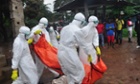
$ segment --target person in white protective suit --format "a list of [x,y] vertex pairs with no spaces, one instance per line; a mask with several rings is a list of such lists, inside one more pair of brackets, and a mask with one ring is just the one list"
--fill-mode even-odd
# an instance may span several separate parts
[[[38,77],[37,70],[36,66],[31,55],[29,47],[26,39],[29,34],[30,36],[30,29],[28,27],[24,26],[20,27],[18,36],[15,39],[13,45],[13,51],[12,66],[13,71],[12,72],[11,78],[13,79],[13,83],[11,84],[37,84],[39,79]],[[19,74],[19,78],[18,76]]]
[[[76,31],[76,35],[79,37],[77,37],[79,41],[84,39],[86,43],[88,50],[87,49],[88,53],[86,53],[84,52],[82,47],[79,48],[79,54],[81,61],[85,64],[90,64],[88,60],[87,61],[88,57],[87,54],[90,54],[91,55],[91,59],[92,63],[96,64],[97,62],[97,55],[101,55],[101,52],[99,46],[99,40],[98,33],[96,27],[98,25],[98,21],[99,22],[97,17],[95,16],[90,16],[88,20],[88,24],[79,31]],[[82,37],[84,38],[79,38]]]
[[[46,29],[46,28],[48,24],[48,20],[44,17],[42,17],[39,22],[37,26],[36,24],[36,26],[32,28],[30,36],[30,40],[29,38],[28,43],[30,44],[34,41],[35,44],[39,39],[40,37],[39,33],[41,33],[41,31],[44,35],[45,33],[45,38],[50,44],[51,46],[51,43],[49,42],[51,42],[49,34],[47,30]],[[54,75],[56,77],[60,76],[59,75],[59,73],[58,73],[50,68],[49,68],[42,63],[41,61],[35,53],[33,53],[35,57],[35,60],[38,71],[38,74],[39,78],[40,78],[43,72],[44,68],[44,67],[49,69]]]
[[58,48],[58,40],[56,40],[60,38],[59,32],[58,34],[57,30],[56,32],[52,26],[50,26],[49,30],[50,40],[51,38],[51,43],[54,47]]
[[68,83],[69,84],[81,84],[83,79],[85,75],[84,67],[81,61],[80,60],[76,49],[78,45],[83,46],[84,50],[86,50],[84,39],[83,41],[79,41],[77,37],[79,36],[75,35],[75,32],[78,31],[85,21],[85,16],[81,13],[77,13],[74,17],[73,21],[68,25],[64,27],[61,31],[60,35],[61,39],[60,37],[60,43],[58,49],[58,56],[61,67],[63,72],[66,76]]

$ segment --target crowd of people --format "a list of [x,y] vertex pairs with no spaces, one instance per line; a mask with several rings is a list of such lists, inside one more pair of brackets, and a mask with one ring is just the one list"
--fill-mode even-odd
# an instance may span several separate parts
[[[47,18],[42,17],[37,25],[31,29],[26,26],[21,26],[19,30],[19,33],[15,39],[13,44],[13,48],[12,69],[13,69],[11,77],[13,79],[13,83],[11,84],[38,84],[41,82],[39,81],[44,69],[45,68],[51,71],[54,75],[55,79],[59,79],[60,77],[65,76],[65,80],[66,78],[68,84],[91,84],[100,79],[107,68],[105,64],[102,62],[100,57],[101,53],[99,45],[99,44],[101,40],[101,46],[105,48],[105,44],[104,35],[106,35],[107,39],[108,47],[111,46],[114,48],[114,41],[116,38],[116,43],[121,44],[122,44],[122,31],[124,22],[120,17],[115,20],[109,19],[105,24],[95,16],[93,15],[90,16],[86,25],[85,26],[86,19],[83,13],[77,13],[71,23],[63,27],[60,33],[60,34],[51,26],[46,30],[47,25],[48,27],[48,22]],[[138,44],[136,48],[140,48],[140,16],[138,16],[137,19],[135,26],[135,29],[137,33],[137,42]],[[128,42],[132,43],[132,30],[133,24],[130,18],[127,22],[127,26],[129,35],[128,38]],[[57,80],[53,81],[52,80],[53,84],[57,84]],[[100,66],[96,67],[96,65],[101,62]],[[98,71],[99,77],[97,74],[95,78],[95,73],[97,73]]]
[[140,18],[139,14],[137,17],[137,21],[136,22],[132,22],[132,20],[130,16],[125,22],[121,17],[120,15],[119,17],[115,19],[109,18],[106,22],[102,22],[101,19],[99,23],[97,26],[98,33],[99,35],[100,44],[104,49],[105,47],[105,40],[106,40],[108,45],[107,45],[109,49],[109,46],[112,46],[114,49],[114,44],[118,44],[121,45],[122,43],[123,33],[123,29],[126,28],[127,28],[128,38],[128,42],[131,43],[132,43],[132,42],[133,33],[134,29],[137,35],[137,44],[136,48],[140,48],[139,45],[139,36],[140,38],[139,33],[139,29],[140,31],[139,26],[139,24],[138,23],[140,19]]

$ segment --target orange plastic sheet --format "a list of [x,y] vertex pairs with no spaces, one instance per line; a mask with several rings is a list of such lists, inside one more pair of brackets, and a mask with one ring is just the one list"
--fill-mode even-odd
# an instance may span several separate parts
[[[34,44],[34,48],[33,46],[35,52],[36,52],[37,55],[44,64],[48,67],[54,70],[60,74],[62,75],[63,73],[61,69],[61,67],[58,61],[57,50],[57,49],[49,44],[45,39],[45,37],[43,33],[40,38],[36,44]],[[94,65],[95,64],[90,63],[90,64],[91,65],[83,64],[85,71],[85,76],[83,80],[82,84],[93,84],[98,80],[101,78],[102,78],[103,74],[107,69],[106,65],[105,64],[100,57],[99,58],[98,62]]]
[[88,65],[84,64],[85,74],[86,74],[83,80],[82,84],[94,84],[97,80],[101,79],[104,73],[107,69],[107,67],[101,58],[99,57],[98,61],[95,65],[91,63],[89,64],[91,65]]
[[61,67],[59,63],[57,53],[57,49],[56,48],[52,46],[46,41],[45,36],[43,33],[41,36],[40,34],[40,37],[37,43],[34,44],[34,48],[33,46],[35,52],[40,59],[44,64],[45,65],[50,68],[54,70],[60,74],[64,74],[63,73],[61,69]]

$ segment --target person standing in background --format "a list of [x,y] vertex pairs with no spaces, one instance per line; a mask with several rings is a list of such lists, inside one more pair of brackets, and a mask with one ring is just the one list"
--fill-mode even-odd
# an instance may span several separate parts
[[115,31],[114,33],[115,29],[115,25],[112,21],[112,19],[109,19],[108,24],[107,22],[105,27],[107,32],[107,36],[108,48],[109,48],[110,44],[114,49],[114,41]]
[[135,30],[137,34],[137,44],[136,48],[140,48],[140,14],[139,16],[138,14],[137,19],[135,23]]
[[129,18],[127,22],[128,35],[128,42],[131,43],[132,43],[132,39],[133,27],[133,21],[132,23],[131,18]]
[[124,21],[120,16],[117,20],[116,18],[117,31],[116,29],[116,43],[119,44],[117,43],[122,44],[122,31],[124,23]]
[[99,23],[96,28],[97,28],[97,29],[99,36],[99,40],[102,42],[100,42],[102,47],[104,48],[104,25],[100,19],[99,22]]

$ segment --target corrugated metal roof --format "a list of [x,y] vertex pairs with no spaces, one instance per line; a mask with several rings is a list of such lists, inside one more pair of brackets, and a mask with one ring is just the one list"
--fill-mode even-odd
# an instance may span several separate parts
[[84,5],[84,3],[87,3],[89,8],[92,8],[103,5],[112,5],[120,7],[120,6],[129,5],[134,5],[134,3],[131,3],[124,0],[72,0],[67,3],[55,9],[57,11],[73,10],[78,8],[83,9]]

